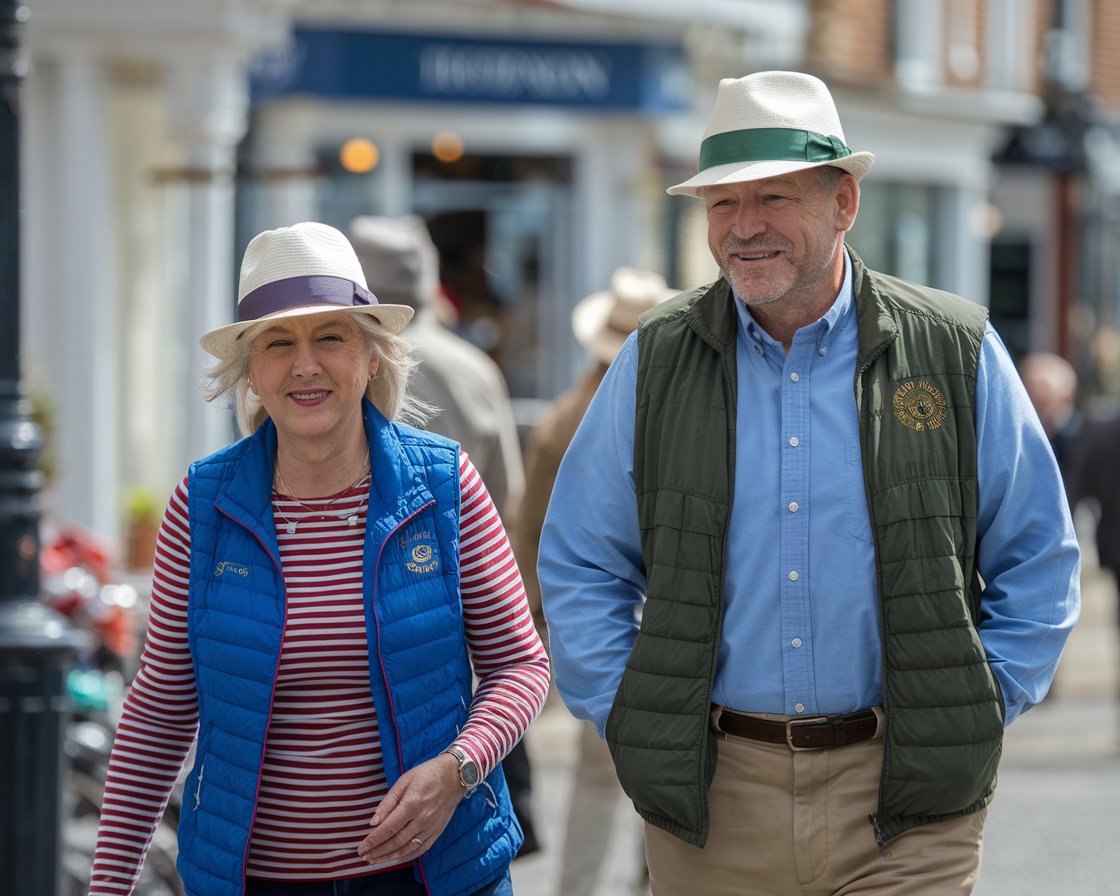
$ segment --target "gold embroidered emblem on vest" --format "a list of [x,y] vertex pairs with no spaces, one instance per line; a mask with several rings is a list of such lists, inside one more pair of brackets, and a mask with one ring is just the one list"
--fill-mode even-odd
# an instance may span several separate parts
[[410,553],[412,560],[406,563],[406,568],[410,571],[416,573],[427,573],[438,569],[439,565],[438,559],[433,559],[433,545],[423,543],[413,546]]
[[905,425],[917,431],[925,431],[937,429],[942,425],[947,415],[947,405],[943,393],[936,387],[924,380],[903,382],[896,390],[892,401],[896,417]]

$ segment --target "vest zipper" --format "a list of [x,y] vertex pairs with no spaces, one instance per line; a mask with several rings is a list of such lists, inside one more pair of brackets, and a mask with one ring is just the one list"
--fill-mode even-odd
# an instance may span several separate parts
[[[876,811],[868,816],[880,854],[886,856],[886,840],[881,824],[890,759],[888,739],[891,714],[886,683],[887,657],[887,643],[882,596],[877,592],[876,600],[880,639],[880,660],[883,719],[882,723],[883,731],[882,766],[879,784]],[[880,546],[874,515],[874,508],[867,479],[863,445],[867,438],[864,413],[864,379],[876,357],[886,349],[885,343],[874,354],[865,359],[863,366],[857,371],[854,386],[860,438],[861,465],[875,560],[876,576],[876,588],[878,589]]]
[[[380,624],[378,616],[376,599],[380,561],[385,546],[395,533],[429,507],[433,506],[437,503],[433,498],[399,521],[385,536],[379,546],[374,565],[374,575],[370,597],[370,606],[375,625],[376,647],[377,661],[380,669],[390,713],[390,717],[395,735],[398,764],[402,774],[405,771],[400,731],[397,722],[393,698],[382,656],[380,641]],[[426,890],[430,893],[424,864],[427,853],[415,860]]]

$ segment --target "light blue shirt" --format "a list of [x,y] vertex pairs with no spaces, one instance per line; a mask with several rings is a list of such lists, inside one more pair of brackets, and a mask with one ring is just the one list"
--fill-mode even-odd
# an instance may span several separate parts
[[[845,280],[836,301],[823,318],[797,332],[788,352],[758,326],[744,302],[736,300],[740,321],[737,345],[738,391],[734,496],[726,556],[723,627],[713,701],[741,711],[805,717],[845,713],[881,703],[881,652],[872,539],[863,481],[854,381],[858,342],[850,263],[846,263]],[[1058,469],[1046,437],[1003,343],[989,326],[982,343],[976,397],[979,477],[978,568],[986,584],[979,635],[1004,694],[1008,723],[1043,698],[1079,609],[1079,552]],[[636,633],[645,584],[633,476],[637,341],[632,333],[603,381],[561,464],[543,530],[538,568],[558,690],[573,713],[603,730]]]

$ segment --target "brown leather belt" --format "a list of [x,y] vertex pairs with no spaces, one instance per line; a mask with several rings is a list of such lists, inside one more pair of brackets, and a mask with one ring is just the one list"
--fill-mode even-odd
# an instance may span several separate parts
[[875,735],[879,727],[879,717],[875,710],[867,709],[843,716],[800,718],[787,721],[769,720],[747,715],[725,708],[721,708],[715,716],[717,730],[730,735],[770,743],[787,745],[792,751],[827,749],[868,739]]

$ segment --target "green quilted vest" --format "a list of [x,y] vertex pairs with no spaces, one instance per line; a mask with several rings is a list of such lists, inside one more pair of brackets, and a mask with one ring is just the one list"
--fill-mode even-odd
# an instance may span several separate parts
[[[977,634],[978,602],[974,562],[978,495],[973,397],[986,310],[962,299],[872,272],[852,253],[859,337],[856,389],[870,517],[874,536],[883,641],[882,677],[887,721],[880,801],[871,821],[880,844],[918,824],[978,810],[991,799],[1003,735],[1003,703]],[[716,746],[708,723],[718,644],[721,636],[724,557],[735,471],[736,337],[738,322],[729,285],[723,280],[668,301],[640,324],[634,469],[648,591],[640,629],[605,730],[622,785],[645,820],[699,847],[705,843],[709,819],[707,791],[714,771]]]

